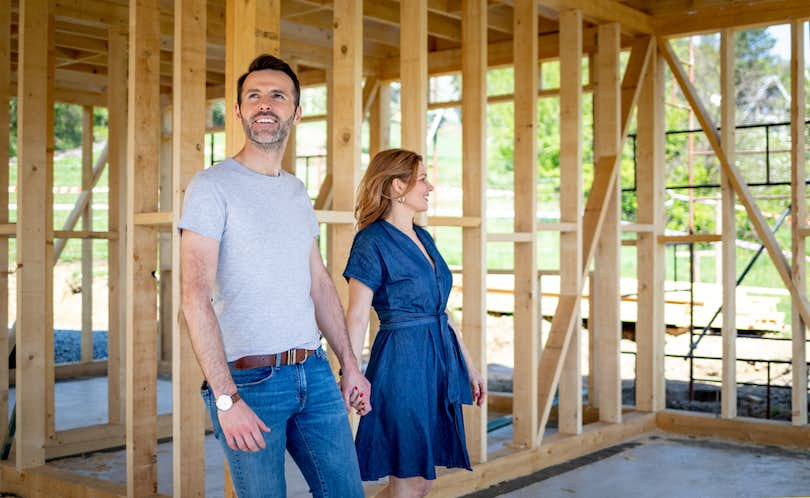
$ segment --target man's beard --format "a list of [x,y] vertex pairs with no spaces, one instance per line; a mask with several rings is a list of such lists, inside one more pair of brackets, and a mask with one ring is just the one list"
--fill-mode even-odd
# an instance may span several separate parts
[[[278,151],[284,143],[292,127],[295,117],[294,113],[287,121],[281,121],[275,113],[269,112],[257,113],[248,120],[243,117],[242,122],[246,137],[253,143],[266,152]],[[267,137],[265,132],[261,134],[266,136],[261,138],[258,133],[254,133],[250,123],[263,116],[275,118],[278,122],[278,128]]]

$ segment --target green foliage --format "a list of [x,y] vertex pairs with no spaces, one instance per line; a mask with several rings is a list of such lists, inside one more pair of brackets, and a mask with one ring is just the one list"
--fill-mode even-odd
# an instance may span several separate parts
[[[72,149],[81,146],[82,140],[82,106],[59,103],[55,103],[54,108],[54,146],[57,151]],[[10,123],[10,157],[16,157],[17,149],[17,99],[12,97],[9,101]],[[93,117],[93,133],[96,140],[106,139],[107,129],[107,111],[103,108],[94,108]]]

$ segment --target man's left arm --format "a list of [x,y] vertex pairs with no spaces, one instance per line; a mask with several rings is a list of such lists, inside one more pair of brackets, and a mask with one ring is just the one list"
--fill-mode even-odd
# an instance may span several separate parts
[[350,400],[355,397],[365,400],[364,414],[371,410],[370,399],[370,383],[360,371],[357,359],[352,350],[343,310],[333,282],[324,264],[316,241],[314,240],[310,256],[311,294],[314,303],[316,320],[319,328],[337,357],[342,370],[342,376],[340,380],[342,394],[348,411],[351,407]]

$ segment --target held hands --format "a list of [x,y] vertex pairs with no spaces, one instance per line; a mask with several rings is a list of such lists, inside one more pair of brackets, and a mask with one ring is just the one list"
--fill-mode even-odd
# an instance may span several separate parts
[[269,432],[271,431],[247,404],[244,400],[239,400],[228,411],[218,411],[219,421],[228,445],[232,450],[247,451],[259,451],[266,447],[265,441],[262,432]]
[[370,401],[370,395],[371,385],[356,365],[352,364],[351,366],[347,366],[340,379],[340,386],[346,407],[347,412],[354,408],[357,414],[363,416],[370,412],[372,408]]
[[475,367],[469,369],[469,375],[473,397],[473,404],[480,407],[484,405],[485,399],[487,392],[487,387],[485,381],[478,371]]

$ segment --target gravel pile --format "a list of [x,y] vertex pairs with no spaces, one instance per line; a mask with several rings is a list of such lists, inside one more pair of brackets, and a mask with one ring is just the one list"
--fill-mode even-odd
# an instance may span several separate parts
[[[55,364],[81,361],[80,353],[81,332],[76,330],[54,330],[54,336]],[[107,331],[93,331],[93,359],[103,359],[107,357]]]

